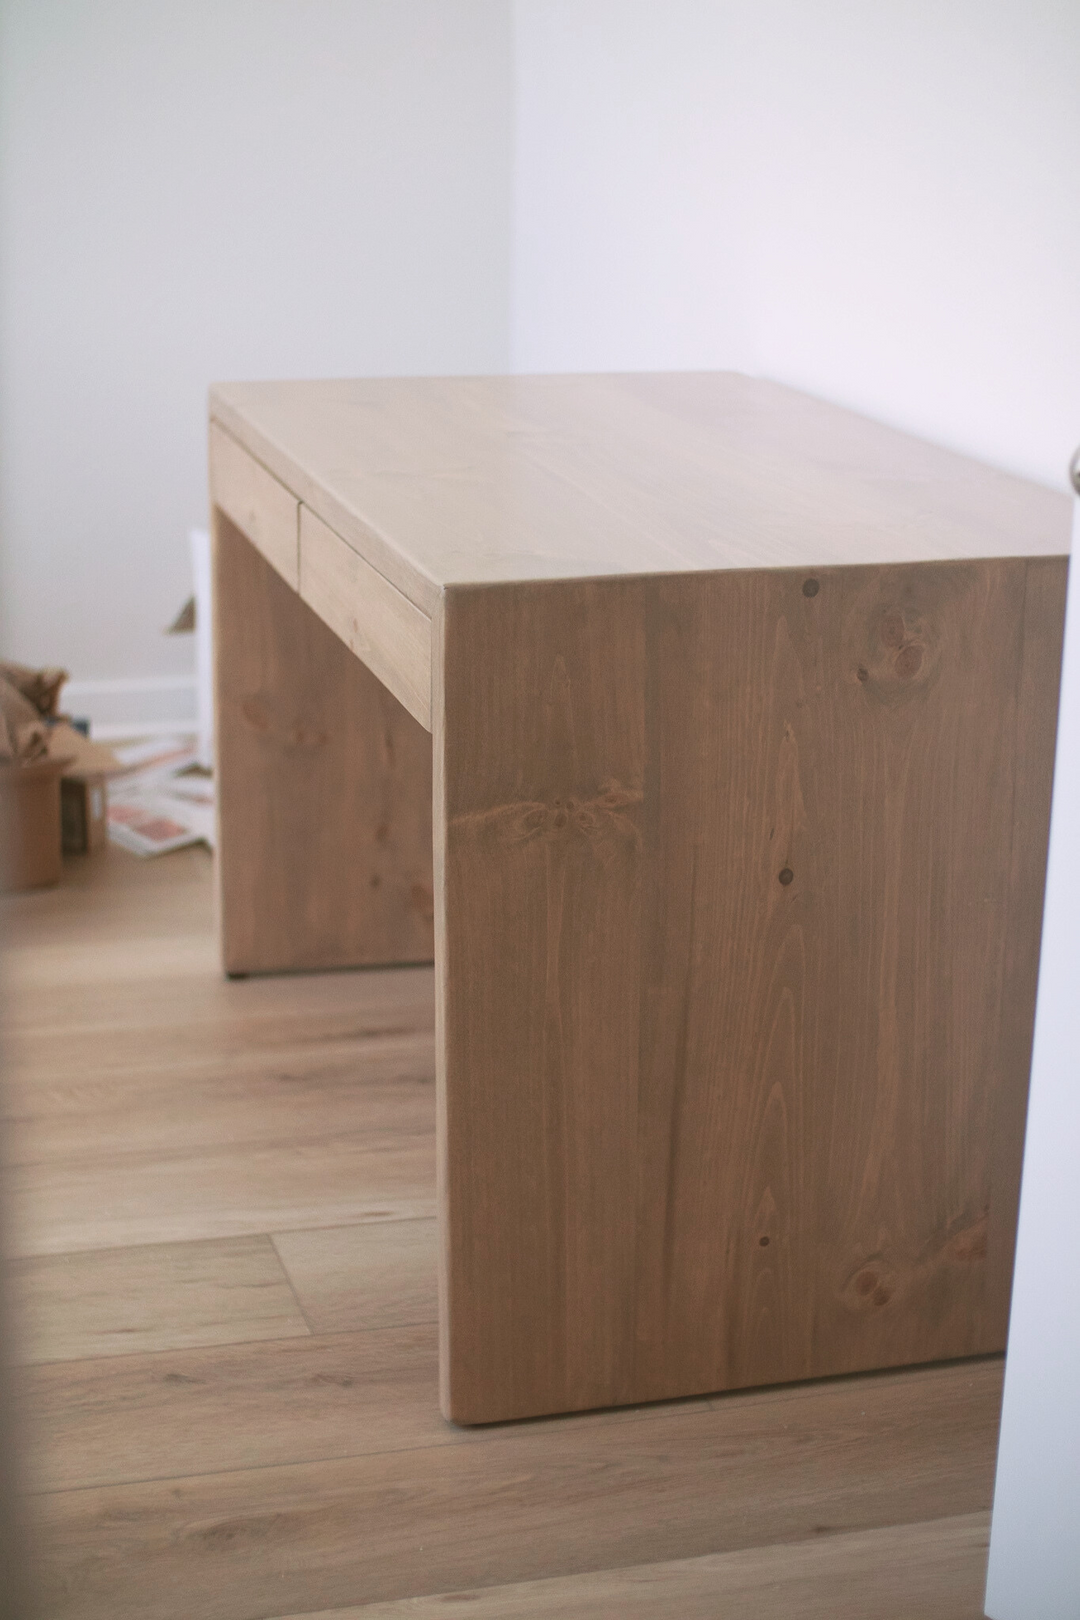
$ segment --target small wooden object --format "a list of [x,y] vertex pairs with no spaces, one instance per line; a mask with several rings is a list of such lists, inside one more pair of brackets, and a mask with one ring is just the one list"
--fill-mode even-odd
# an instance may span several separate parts
[[1038,954],[1070,521],[1067,499],[782,388],[738,377],[701,375],[231,384],[211,395],[216,552],[221,918],[225,966],[237,972],[425,959],[435,947],[437,997],[442,1402],[449,1418],[471,1424],[999,1351],[1005,1342]]

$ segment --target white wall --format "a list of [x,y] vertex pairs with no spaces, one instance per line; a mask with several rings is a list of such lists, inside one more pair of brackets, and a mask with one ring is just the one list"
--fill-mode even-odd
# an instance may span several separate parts
[[507,362],[508,241],[511,115],[508,11],[503,0],[198,0],[166,5],[139,0],[0,0],[0,649],[17,659],[65,663],[78,678],[157,677],[150,707],[188,701],[160,683],[192,668],[192,640],[160,634],[191,590],[187,532],[206,518],[205,393],[213,378],[505,370]]
[[1080,430],[1080,211],[1076,204],[1076,166],[1080,145],[1080,5],[1068,0],[666,0],[515,0],[516,158],[512,359],[516,371],[730,366],[787,381],[1059,487]]
[[[1076,1084],[1080,1041],[1080,933],[1072,889],[1076,827],[1080,811],[1080,576],[1073,574],[1069,590],[1038,997],[1016,1261],[985,1608],[992,1620],[1075,1620],[1080,1608],[1080,1407],[1076,1378],[1080,1367],[1080,1291],[1077,1287],[1076,1235],[1080,1227],[1080,1087]],[[1074,522],[1074,551],[1080,546],[1080,502]]]
[[[62,659],[82,680],[157,680],[147,701],[163,712],[190,704],[190,693],[164,684],[191,671],[192,645],[159,634],[189,590],[186,531],[205,519],[204,404],[208,381],[226,376],[731,366],[792,382],[1056,485],[1080,427],[1080,211],[1075,206],[1075,157],[1080,148],[1080,6],[1066,0],[506,0],[10,0],[0,0],[0,651],[32,661]],[[97,706],[127,701],[97,688]]]
[[741,269],[743,253],[731,200],[736,166],[753,158],[731,148],[729,45],[732,5],[688,0],[515,0],[515,141],[512,324],[513,369],[531,371],[746,367],[752,355]]

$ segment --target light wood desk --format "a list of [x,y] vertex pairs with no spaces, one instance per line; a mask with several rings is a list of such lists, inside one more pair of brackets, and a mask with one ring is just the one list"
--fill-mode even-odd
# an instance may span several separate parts
[[648,1400],[999,1350],[1005,1340],[1037,964],[1069,534],[1069,500],[787,390],[733,375],[234,384],[214,389],[210,435],[216,550],[221,925],[225,966],[231,973],[436,960],[442,1397],[446,1415],[464,1424]]

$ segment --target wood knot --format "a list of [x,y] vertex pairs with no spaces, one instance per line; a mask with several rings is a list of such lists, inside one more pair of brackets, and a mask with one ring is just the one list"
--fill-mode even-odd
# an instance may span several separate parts
[[919,672],[923,661],[923,648],[910,634],[903,612],[896,607],[884,612],[879,629],[880,639],[886,648],[895,653],[894,671],[901,680],[910,680]]
[[245,722],[253,729],[265,733],[271,729],[273,717],[269,707],[263,699],[256,694],[243,699],[240,706],[240,712]]
[[894,1269],[879,1257],[870,1261],[865,1261],[857,1268],[841,1291],[841,1299],[849,1310],[858,1313],[874,1312],[886,1306],[896,1293],[898,1282]]
[[940,665],[942,623],[949,623],[938,602],[926,592],[921,597],[906,588],[902,596],[893,595],[894,581],[882,582],[889,595],[874,587],[850,609],[844,630],[847,679],[864,686],[867,699],[884,707],[918,702],[926,689],[934,684]]
[[922,663],[922,650],[915,642],[908,642],[899,649],[895,662],[896,673],[903,679],[912,679],[918,672]]
[[608,779],[592,797],[554,797],[549,800],[516,801],[455,817],[453,825],[507,847],[542,843],[568,850],[575,844],[591,846],[602,859],[612,858],[618,851],[637,851],[641,840],[634,816],[643,796],[641,790]]
[[882,643],[891,650],[900,649],[905,639],[905,625],[902,613],[897,609],[891,609],[884,614],[880,623],[879,632]]
[[284,715],[276,707],[272,699],[257,692],[244,697],[240,704],[240,713],[245,723],[267,740],[288,750],[308,751],[324,747],[328,740],[328,733],[320,727],[308,726],[303,719]]
[[984,1260],[988,1251],[988,1217],[984,1213],[979,1219],[955,1235],[948,1246],[952,1258],[960,1263],[967,1264]]
[[892,1295],[892,1290],[873,1270],[859,1273],[855,1280],[855,1292],[872,1306],[879,1307],[888,1302]]

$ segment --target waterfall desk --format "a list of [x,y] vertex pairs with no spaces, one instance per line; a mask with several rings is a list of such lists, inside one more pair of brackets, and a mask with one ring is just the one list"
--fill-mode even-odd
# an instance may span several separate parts
[[1068,499],[780,387],[727,374],[224,384],[212,391],[210,441],[215,540],[221,923],[225,969],[247,973],[435,960],[443,1411],[462,1424],[629,1403],[1001,1350],[1005,1340],[1036,982],[1070,520]]

